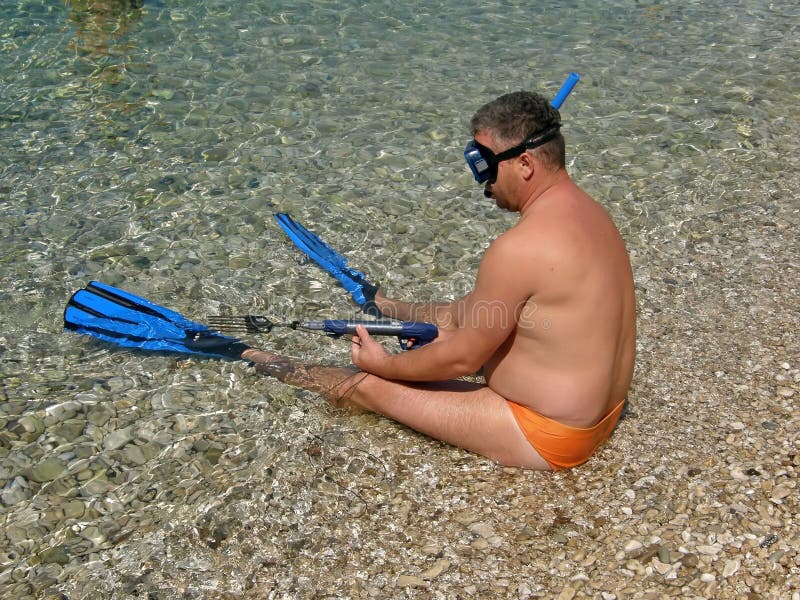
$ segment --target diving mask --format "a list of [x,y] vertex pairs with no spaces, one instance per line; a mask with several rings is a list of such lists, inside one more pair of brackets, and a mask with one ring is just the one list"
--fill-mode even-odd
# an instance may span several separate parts
[[560,127],[560,123],[555,123],[530,135],[521,143],[497,154],[475,140],[470,141],[465,148],[464,155],[466,161],[476,180],[479,184],[486,183],[495,183],[497,176],[499,163],[518,156],[527,150],[535,148],[545,144],[555,138],[558,134]]

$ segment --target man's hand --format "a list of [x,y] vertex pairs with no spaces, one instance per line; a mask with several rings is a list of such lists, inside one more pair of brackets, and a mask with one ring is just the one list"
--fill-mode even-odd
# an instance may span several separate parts
[[357,333],[353,338],[353,342],[351,351],[352,361],[354,365],[363,371],[375,374],[381,376],[381,366],[388,360],[389,355],[380,343],[377,342],[372,338],[364,327],[359,325],[356,329]]

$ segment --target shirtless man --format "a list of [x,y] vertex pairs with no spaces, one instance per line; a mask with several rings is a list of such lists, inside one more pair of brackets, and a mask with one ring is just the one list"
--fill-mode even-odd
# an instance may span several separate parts
[[[247,350],[241,357],[257,363],[257,368],[284,381],[318,391],[335,403],[348,402],[384,415],[432,437],[491,458],[500,464],[537,469],[567,468],[585,462],[610,435],[619,418],[632,377],[635,351],[635,299],[631,267],[623,240],[607,213],[572,181],[565,170],[565,153],[559,113],[539,94],[521,92],[504,95],[478,110],[471,122],[474,141],[466,148],[477,181],[486,182],[484,194],[502,208],[520,213],[519,223],[492,242],[481,262],[473,291],[450,303],[404,303],[376,293],[375,304],[387,318],[435,322],[442,330],[437,341],[411,351],[390,355],[361,328],[353,342],[352,359],[358,370],[305,365],[258,350]],[[485,384],[454,380],[483,369]]]

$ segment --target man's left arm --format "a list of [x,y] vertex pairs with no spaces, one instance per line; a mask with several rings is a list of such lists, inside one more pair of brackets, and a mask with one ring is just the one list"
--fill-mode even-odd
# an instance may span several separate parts
[[411,381],[436,381],[456,378],[478,371],[515,329],[518,314],[531,294],[525,279],[519,277],[520,255],[511,238],[506,235],[499,238],[489,247],[481,263],[473,292],[466,296],[463,317],[457,329],[445,333],[441,339],[414,350],[397,354],[389,354],[363,330],[358,331],[358,342],[353,345],[352,355],[353,363],[362,370],[387,379]]

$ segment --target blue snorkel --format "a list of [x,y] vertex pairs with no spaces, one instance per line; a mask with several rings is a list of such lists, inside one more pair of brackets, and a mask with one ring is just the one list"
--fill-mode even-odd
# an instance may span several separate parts
[[572,72],[564,82],[554,98],[553,99],[550,104],[554,109],[558,110],[562,105],[580,79],[579,73]]
[[[504,160],[516,157],[522,152],[542,145],[553,139],[558,133],[559,124],[555,124],[533,134],[520,144],[497,154],[474,140],[468,143],[464,151],[464,157],[476,181],[480,184],[488,182],[493,183],[497,175],[497,165]],[[580,79],[579,73],[571,72],[550,104],[555,110],[559,109]]]

